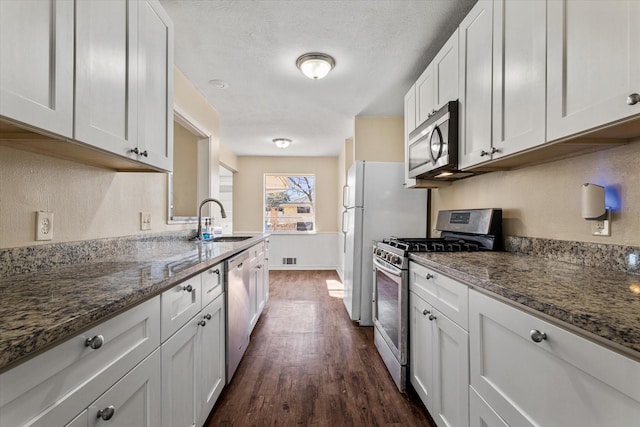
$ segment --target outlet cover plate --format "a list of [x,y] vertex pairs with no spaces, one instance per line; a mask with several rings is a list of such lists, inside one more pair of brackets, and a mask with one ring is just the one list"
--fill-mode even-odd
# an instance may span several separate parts
[[151,217],[151,213],[149,212],[140,212],[140,230],[151,230],[152,228]]
[[592,235],[597,236],[611,236],[611,230],[610,225],[611,221],[611,214],[608,208],[605,219],[601,220],[592,221],[591,227]]
[[36,214],[36,240],[40,241],[53,240],[53,212],[38,211]]

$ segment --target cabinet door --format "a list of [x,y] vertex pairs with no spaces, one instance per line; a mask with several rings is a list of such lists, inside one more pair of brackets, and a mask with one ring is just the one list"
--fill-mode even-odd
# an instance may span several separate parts
[[627,105],[627,97],[632,93],[640,93],[640,3],[636,0],[600,1],[571,1],[564,0],[548,2],[548,29],[547,140],[551,141],[632,116],[640,113],[640,102],[632,106]]
[[458,78],[459,49],[458,30],[456,30],[435,57],[432,63],[434,79],[434,109],[438,110],[448,102],[458,100]]
[[460,61],[459,100],[460,104],[459,109],[460,136],[459,143],[459,168],[465,168],[489,160],[491,151],[492,131],[492,76],[493,4],[491,0],[479,0],[459,26],[459,49]]
[[504,0],[494,0],[493,60],[493,159],[545,143],[546,105],[546,2],[535,0],[510,1]]
[[467,426],[469,422],[469,354],[468,333],[434,308],[430,316],[424,316],[432,322],[434,340],[432,348],[434,364],[433,382],[434,380],[433,406],[429,411],[438,426],[443,427]]
[[120,427],[155,427],[160,425],[161,413],[160,401],[161,397],[160,378],[161,367],[160,360],[160,350],[157,350],[120,380],[88,408],[89,427],[97,427],[104,426],[106,420],[108,425],[116,425]]
[[405,173],[405,187],[410,188],[416,186],[416,180],[408,177],[408,166],[409,162],[408,155],[409,134],[417,128],[416,107],[416,94],[415,83],[407,93],[404,98],[404,151]]
[[207,322],[199,331],[199,344],[200,360],[198,377],[199,381],[199,404],[197,420],[197,425],[202,427],[226,384],[225,369],[226,354],[225,339],[225,313],[224,294],[219,297],[203,309],[199,318]]
[[261,265],[256,265],[258,266],[251,267],[249,275],[249,298],[250,322],[249,329],[251,333],[254,327],[257,322],[259,316],[258,305],[258,291],[260,280],[261,272],[260,274]]
[[433,330],[432,323],[429,318],[433,308],[414,293],[410,291],[410,357],[409,361],[410,365],[410,381],[426,408],[431,412],[434,407],[433,392],[434,383],[433,374],[434,363],[432,350],[433,340]]
[[543,426],[547,427],[588,426],[628,427],[631,420],[640,420],[640,363],[632,360],[504,303],[474,291],[470,291],[470,335],[471,385],[507,424],[521,426]]
[[196,408],[199,403],[197,387],[199,383],[198,372],[199,355],[198,336],[201,321],[200,317],[194,317],[183,327],[161,346],[162,377],[162,427],[194,427],[196,422]]
[[435,111],[434,96],[434,74],[433,63],[431,63],[425,70],[415,83],[416,99],[416,116],[417,118],[416,127],[422,123]]
[[73,96],[74,2],[70,0],[23,0],[21,1],[0,1],[0,115],[33,126],[67,137],[73,137]]
[[269,281],[268,266],[268,260],[264,259],[259,267],[258,296],[258,301],[257,308],[259,315],[263,312],[266,303],[268,299],[269,291],[269,286],[268,279]]
[[200,274],[185,281],[162,293],[161,298],[161,338],[163,342],[184,325],[187,321],[195,316],[201,309],[201,288],[202,284]]
[[76,59],[75,138],[81,141],[105,150],[125,156],[136,157],[130,150],[137,148],[137,46],[137,22],[138,2],[134,0],[113,0],[109,1],[76,1]]
[[145,162],[171,172],[173,165],[173,24],[157,0],[144,0],[139,3],[138,36],[139,43],[138,54],[138,91],[139,95],[138,110],[138,148],[140,153],[146,153],[141,159]]
[[477,393],[470,385],[469,387],[470,411],[470,421],[469,426],[472,427],[509,427],[482,398]]

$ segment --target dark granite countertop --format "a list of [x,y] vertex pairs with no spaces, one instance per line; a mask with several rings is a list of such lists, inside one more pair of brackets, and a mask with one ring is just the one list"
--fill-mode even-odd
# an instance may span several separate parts
[[0,278],[0,368],[0,372],[110,317],[159,294],[166,289],[236,254],[265,239],[269,235],[255,234],[246,240],[235,242],[197,242],[181,239],[158,241],[141,241],[125,254],[115,254],[101,260],[54,268],[45,271],[20,274]]
[[518,306],[538,314],[572,330],[579,332],[635,359],[640,361],[640,275],[612,271],[530,256],[503,252],[476,252],[472,253],[411,253],[410,259],[424,266],[436,269],[447,275],[482,291],[487,291],[508,300]]

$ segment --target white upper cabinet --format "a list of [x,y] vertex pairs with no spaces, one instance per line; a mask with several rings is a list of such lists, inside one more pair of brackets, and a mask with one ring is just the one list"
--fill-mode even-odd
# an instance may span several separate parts
[[408,177],[408,167],[409,163],[408,154],[408,149],[409,135],[417,126],[416,114],[417,116],[416,103],[416,87],[414,83],[407,93],[404,98],[404,151],[405,173],[405,187],[410,188],[416,186],[416,179]]
[[0,115],[66,137],[71,137],[73,133],[73,80],[74,2],[70,0],[24,0],[22,1],[0,1]]
[[632,93],[640,94],[640,4],[637,0],[597,1],[561,0],[548,2],[548,27],[547,140],[553,140],[582,132],[586,130],[640,114],[640,101],[634,105],[627,105],[627,99]]
[[450,101],[454,101],[458,99],[458,66],[459,62],[458,55],[459,49],[458,30],[456,30],[440,50],[432,62],[434,79],[434,102],[434,109],[438,110]]
[[139,96],[138,113],[138,145],[139,155],[145,158],[144,161],[165,170],[171,170],[173,163],[173,52],[173,25],[167,14],[160,6],[157,0],[146,0],[139,3],[138,20],[139,24],[138,49],[138,92]]
[[137,61],[137,23],[138,2],[131,0],[115,0],[111,1],[81,1],[76,3],[76,65],[75,138],[99,148],[125,156],[136,155],[138,132],[137,102],[138,98]]
[[546,72],[546,2],[535,0],[510,1],[506,0],[494,0],[493,42],[493,100],[492,159],[512,154],[545,142]]
[[416,99],[416,118],[417,116],[416,128],[435,112],[434,85],[433,63],[430,63],[415,83]]
[[479,0],[459,26],[459,48],[460,62],[459,85],[459,121],[460,125],[459,142],[459,165],[461,169],[481,162],[491,154],[492,128],[492,92],[493,16],[493,4],[491,0]]

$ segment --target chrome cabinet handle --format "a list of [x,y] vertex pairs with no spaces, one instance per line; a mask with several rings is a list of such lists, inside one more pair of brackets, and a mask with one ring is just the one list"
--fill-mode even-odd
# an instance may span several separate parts
[[547,339],[547,334],[536,329],[530,331],[530,337],[534,342],[539,343]]
[[241,263],[237,265],[237,268],[240,269],[243,267],[243,263]]
[[481,150],[480,157],[489,156],[491,153],[487,151],[483,150]]
[[199,321],[198,324],[200,326],[204,326],[202,327],[206,326],[206,322],[203,320]]
[[218,269],[214,269],[216,270],[209,270],[209,274],[215,274],[219,275],[220,274],[220,270]]
[[212,316],[212,315],[208,313],[208,315],[207,313],[204,317],[204,319],[209,320],[211,320]]
[[129,150],[130,153],[135,153],[133,154],[139,155],[140,153],[137,147],[134,148]]
[[148,151],[146,150],[142,152],[140,152],[140,154],[141,156],[148,157]]
[[434,278],[434,275],[429,273],[427,273],[425,277],[426,281],[427,280]]
[[423,310],[422,314],[426,316],[426,315],[430,314],[430,311],[426,309],[424,310]]
[[110,420],[113,416],[115,412],[115,409],[113,405],[111,405],[106,408],[102,409],[97,412],[97,418],[101,418],[101,419],[106,421]]
[[186,285],[188,286],[184,286],[182,289],[187,292],[191,292],[193,291],[193,287],[190,285]]
[[636,93],[631,93],[627,98],[627,104],[631,106],[632,106],[640,102],[640,94]]
[[431,322],[432,321],[436,319],[436,316],[432,314],[431,315],[430,314],[428,318]]
[[85,344],[86,347],[90,347],[95,350],[101,348],[104,343],[104,337],[101,335],[96,335],[95,337],[89,338],[86,339]]
[[492,147],[491,152],[491,154],[493,154],[501,152],[501,150],[495,147]]

